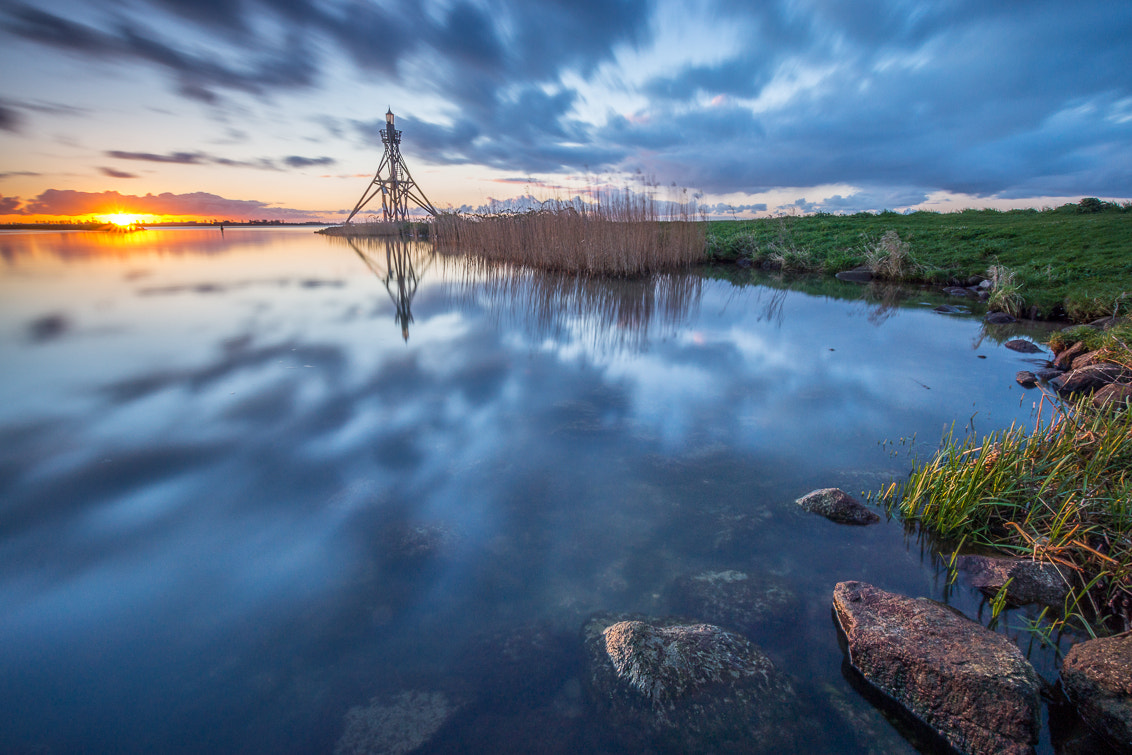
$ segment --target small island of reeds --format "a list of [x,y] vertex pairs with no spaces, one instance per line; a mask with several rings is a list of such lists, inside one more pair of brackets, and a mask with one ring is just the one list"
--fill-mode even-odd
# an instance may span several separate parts
[[440,248],[463,252],[486,260],[527,266],[549,271],[616,277],[630,277],[693,266],[704,261],[705,225],[697,215],[695,201],[658,201],[652,194],[623,190],[596,190],[591,201],[551,199],[526,212],[506,212],[478,215],[441,214],[434,222],[434,238]]

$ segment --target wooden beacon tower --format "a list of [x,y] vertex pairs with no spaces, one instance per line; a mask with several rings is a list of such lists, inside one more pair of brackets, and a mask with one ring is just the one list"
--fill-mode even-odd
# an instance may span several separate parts
[[401,131],[395,129],[394,116],[390,108],[386,114],[386,126],[381,132],[382,141],[385,146],[385,152],[373,179],[345,221],[347,223],[375,197],[380,193],[384,222],[406,221],[410,202],[418,206],[434,218],[438,213],[414,181],[400,153]]

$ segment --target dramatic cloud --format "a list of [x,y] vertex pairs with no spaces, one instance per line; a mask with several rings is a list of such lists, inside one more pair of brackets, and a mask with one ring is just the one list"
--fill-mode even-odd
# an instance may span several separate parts
[[0,196],[0,215],[15,214],[20,213],[21,200],[17,197],[8,197]]
[[234,200],[203,192],[184,194],[163,193],[159,195],[147,194],[143,196],[125,195],[112,191],[98,193],[51,189],[26,202],[20,213],[38,215],[85,216],[110,212],[120,209],[137,214],[143,214],[250,220],[254,219],[317,220],[319,213],[303,210],[273,207],[266,203],[254,200]]
[[[1022,5],[957,0],[933,5],[911,0],[775,0],[746,4],[709,0],[547,0],[497,0],[487,5],[461,0],[416,4],[381,2],[333,4],[309,0],[206,0],[119,0],[60,10],[56,3],[0,5],[0,34],[84,59],[145,66],[166,75],[174,92],[207,103],[215,116],[237,118],[250,103],[301,90],[355,97],[357,83],[418,92],[424,104],[398,121],[412,136],[414,151],[435,164],[481,165],[519,174],[643,171],[711,194],[758,193],[791,187],[852,186],[837,196],[810,198],[815,207],[854,209],[944,192],[989,197],[1098,195],[1132,197],[1132,82],[1119,74],[1132,68],[1132,4],[1098,0],[1040,0]],[[166,153],[107,153],[125,159],[273,169],[332,165],[333,157],[216,157],[192,149]],[[333,142],[377,143],[384,120],[352,121],[322,112],[305,114],[306,123],[319,123]],[[0,127],[11,132],[20,123],[11,103],[0,105]]]
[[[143,152],[133,152],[113,150],[103,153],[108,157],[124,160],[140,161],[169,164],[200,165],[214,164],[229,167],[244,167],[265,170],[281,170],[275,160],[268,158],[258,158],[247,160],[240,160],[216,156],[201,152],[175,152],[164,154],[158,154]],[[329,157],[310,158],[301,156],[288,156],[281,159],[286,166],[297,168],[333,165],[336,161]]]

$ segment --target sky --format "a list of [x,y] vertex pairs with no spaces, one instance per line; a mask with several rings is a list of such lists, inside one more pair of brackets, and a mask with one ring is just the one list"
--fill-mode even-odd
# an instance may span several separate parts
[[604,185],[654,192],[659,199],[694,200],[713,217],[748,217],[789,213],[1058,206],[1088,196],[1127,202],[1132,196],[1132,6],[1128,0],[766,0],[742,3],[707,0],[437,0],[422,2],[371,0],[0,0],[0,222],[83,219],[119,211],[156,219],[343,221],[368,186],[384,152],[378,132],[390,107],[403,134],[401,151],[420,190],[440,209],[472,211],[582,195]]

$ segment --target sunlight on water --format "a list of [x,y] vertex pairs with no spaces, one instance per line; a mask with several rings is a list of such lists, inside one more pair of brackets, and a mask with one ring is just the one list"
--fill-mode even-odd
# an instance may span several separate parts
[[[0,748],[10,750],[330,752],[346,726],[427,702],[452,715],[431,746],[439,752],[460,741],[468,750],[621,751],[596,728],[579,690],[578,636],[592,611],[672,613],[676,581],[703,570],[737,570],[782,584],[792,626],[752,636],[828,715],[815,726],[827,733],[846,726],[837,709],[887,736],[884,746],[912,750],[840,676],[841,655],[829,618],[830,591],[839,579],[862,579],[908,594],[943,597],[938,564],[896,522],[850,530],[799,514],[792,500],[813,488],[839,486],[856,495],[904,474],[910,461],[879,442],[916,435],[918,453],[930,453],[945,427],[973,422],[981,432],[1029,419],[1031,402],[1011,380],[1024,357],[1000,348],[976,319],[943,317],[913,298],[900,308],[862,300],[850,284],[822,296],[694,274],[602,282],[483,265],[396,239],[337,241],[299,229],[193,229],[133,233],[11,233],[0,235],[0,620],[0,702],[7,712]],[[864,752],[861,742],[831,738],[833,751]],[[958,590],[950,599],[973,612],[978,598]]]

